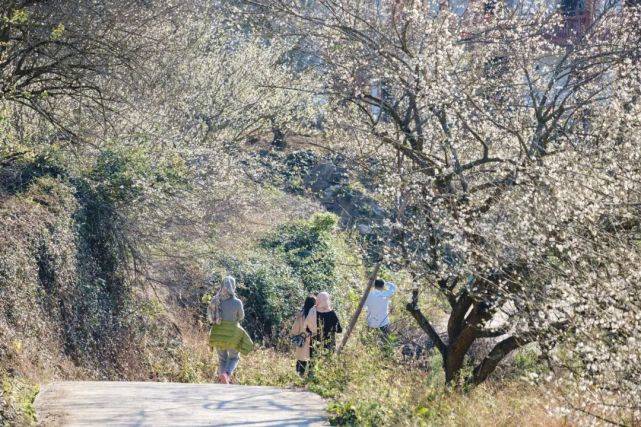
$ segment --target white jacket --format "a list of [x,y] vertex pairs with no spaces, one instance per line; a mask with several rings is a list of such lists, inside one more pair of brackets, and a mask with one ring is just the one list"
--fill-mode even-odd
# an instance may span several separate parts
[[389,318],[389,306],[391,298],[395,293],[397,289],[395,284],[390,282],[386,282],[387,288],[382,290],[372,289],[369,294],[366,301],[365,306],[367,310],[367,322],[369,327],[374,328],[378,328],[386,326],[390,323]]

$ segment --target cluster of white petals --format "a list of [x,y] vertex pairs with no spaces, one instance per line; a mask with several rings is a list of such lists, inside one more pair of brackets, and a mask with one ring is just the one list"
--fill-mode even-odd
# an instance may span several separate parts
[[387,261],[412,271],[418,287],[433,286],[447,297],[454,312],[464,298],[471,301],[480,327],[502,330],[522,343],[536,341],[553,366],[568,368],[561,374],[577,391],[568,401],[605,419],[614,414],[632,419],[641,416],[641,315],[641,219],[641,44],[638,8],[612,4],[600,5],[589,26],[569,31],[563,14],[545,1],[497,3],[490,10],[472,2],[463,15],[445,5],[415,1],[373,3],[347,0],[329,0],[306,6],[284,0],[264,0],[262,5],[280,18],[279,24],[298,36],[297,46],[307,46],[325,72],[325,94],[340,114],[328,115],[326,132],[354,156],[366,158],[379,183],[379,198],[391,215],[383,230]]

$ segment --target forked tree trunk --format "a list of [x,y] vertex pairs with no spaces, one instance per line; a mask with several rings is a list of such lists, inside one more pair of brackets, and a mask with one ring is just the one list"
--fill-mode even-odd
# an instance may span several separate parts
[[[406,308],[424,332],[429,336],[442,356],[442,364],[445,376],[445,380],[448,385],[459,381],[465,358],[470,348],[477,339],[500,335],[499,332],[491,332],[481,330],[481,325],[487,320],[490,315],[482,302],[475,302],[463,291],[456,300],[451,301],[452,310],[448,324],[448,339],[446,343],[423,314],[418,305],[418,290],[414,289],[412,296],[412,301],[407,304]],[[464,379],[467,384],[477,385],[485,381],[498,365],[509,353],[525,344],[528,340],[509,337],[497,343],[486,357],[474,368],[471,377]]]
[[476,366],[472,374],[471,383],[477,385],[486,380],[491,373],[495,370],[498,365],[508,354],[522,345],[515,337],[509,337],[496,344],[487,356],[483,360],[480,364]]

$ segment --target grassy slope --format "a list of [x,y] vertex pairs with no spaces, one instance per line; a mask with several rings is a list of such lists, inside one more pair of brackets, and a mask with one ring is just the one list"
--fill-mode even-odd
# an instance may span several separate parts
[[[77,208],[70,189],[65,182],[45,180],[18,195],[3,195],[1,211],[4,236],[12,237],[0,241],[0,249],[5,267],[17,267],[12,280],[3,282],[3,313],[14,312],[0,323],[5,340],[1,343],[0,370],[2,381],[3,417],[15,424],[34,422],[32,404],[38,384],[54,378],[77,379],[143,379],[190,382],[206,382],[215,379],[216,362],[206,343],[206,326],[203,321],[201,298],[205,278],[218,254],[232,255],[241,259],[252,256],[261,237],[273,232],[279,224],[308,217],[321,208],[307,199],[286,194],[274,188],[252,185],[243,188],[250,202],[232,204],[225,211],[217,211],[214,233],[192,235],[180,228],[168,242],[157,242],[152,265],[155,282],[143,282],[132,294],[135,321],[126,329],[137,338],[133,348],[116,347],[105,365],[98,364],[88,348],[85,361],[74,358],[65,350],[62,319],[55,308],[46,304],[67,302],[64,291],[53,298],[38,274],[42,255],[39,251],[43,244],[59,272],[70,274],[55,283],[59,291],[83,284],[73,278],[75,261],[79,255],[74,214]],[[561,424],[561,420],[545,414],[542,391],[513,378],[501,384],[489,384],[466,395],[444,392],[437,358],[431,358],[419,362],[405,363],[397,352],[382,353],[366,332],[358,329],[343,356],[319,361],[314,376],[304,382],[294,374],[294,361],[285,341],[269,348],[261,348],[242,360],[237,379],[240,384],[260,384],[287,387],[305,387],[328,398],[333,419],[343,424],[434,425],[542,425]],[[358,299],[364,276],[359,256],[341,233],[336,231],[331,244],[338,260],[337,273],[339,284],[335,293],[339,314],[345,324]],[[405,295],[397,296],[396,318],[403,320],[402,303]],[[192,255],[203,251],[211,254],[203,258]],[[158,256],[169,251],[174,257]],[[438,310],[438,301],[434,301],[433,310]]]

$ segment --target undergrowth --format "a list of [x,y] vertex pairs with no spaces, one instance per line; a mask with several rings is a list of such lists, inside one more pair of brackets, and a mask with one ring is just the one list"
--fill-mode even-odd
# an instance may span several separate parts
[[[285,343],[269,348],[262,347],[242,357],[233,382],[244,385],[257,385],[303,389],[316,393],[328,401],[328,411],[331,423],[337,425],[377,426],[383,425],[416,426],[562,426],[569,425],[565,419],[550,412],[549,396],[541,386],[533,385],[526,381],[527,373],[539,368],[523,362],[520,355],[503,378],[492,380],[476,388],[464,392],[445,388],[440,356],[429,352],[420,359],[403,357],[400,348],[381,348],[366,329],[358,329],[343,353],[325,355],[317,359],[309,377],[302,379],[295,373],[293,351]],[[185,352],[182,365],[175,366],[171,378],[187,382],[216,382],[217,359],[206,344],[206,333],[192,336],[189,350]],[[530,360],[531,356],[526,353],[525,358]]]
[[[522,381],[518,375],[505,376],[501,388],[490,382],[464,394],[444,389],[439,357],[430,354],[419,360],[403,358],[399,347],[383,349],[364,331],[358,329],[344,353],[318,358],[308,379],[297,376],[286,332],[305,295],[323,290],[331,291],[340,320],[346,325],[358,299],[364,275],[361,257],[344,233],[336,229],[336,218],[326,213],[262,228],[245,248],[228,245],[209,261],[215,268],[197,270],[190,264],[180,266],[189,285],[173,304],[131,279],[138,249],[132,241],[135,231],[125,212],[147,194],[140,182],[153,182],[155,187],[181,179],[153,166],[140,152],[127,153],[107,151],[82,173],[71,174],[59,159],[36,159],[3,171],[0,213],[0,331],[1,417],[14,424],[35,423],[34,400],[38,382],[52,378],[79,379],[127,379],[210,383],[216,378],[216,359],[208,345],[203,296],[212,290],[203,285],[205,274],[218,279],[224,274],[236,274],[248,317],[246,323],[259,344],[256,350],[242,359],[234,381],[240,384],[303,388],[327,398],[332,423],[344,425],[562,425],[563,421],[546,413],[541,390]],[[514,359],[517,370],[530,371],[538,369],[534,355],[523,352]],[[196,245],[186,238],[175,245]],[[221,235],[214,243],[234,240]]]
[[34,403],[36,397],[39,391],[39,386],[24,378],[11,376],[5,373],[0,376],[1,381],[0,398],[0,425],[4,426],[15,425],[35,425],[37,421]]

